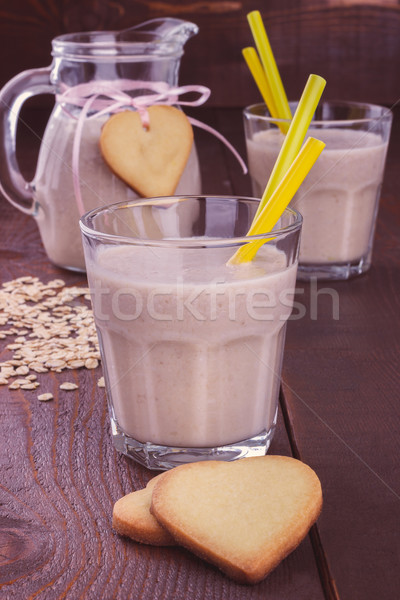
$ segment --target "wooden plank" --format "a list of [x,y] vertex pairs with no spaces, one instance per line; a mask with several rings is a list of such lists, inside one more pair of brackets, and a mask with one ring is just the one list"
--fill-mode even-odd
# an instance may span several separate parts
[[[55,393],[55,401],[44,405],[38,402],[35,393],[1,392],[2,438],[1,537],[0,590],[8,598],[22,598],[52,590],[57,598],[66,593],[74,597],[92,597],[149,599],[161,597],[183,599],[190,597],[251,599],[269,597],[279,599],[323,598],[310,544],[308,539],[263,582],[253,588],[237,585],[186,551],[176,548],[160,549],[137,544],[119,537],[111,529],[112,503],[125,493],[144,486],[150,475],[148,471],[116,453],[112,446],[104,397],[96,390],[95,377],[100,374],[78,373],[73,376],[80,386],[80,392],[55,392],[62,376],[46,375],[47,387]],[[274,452],[287,453],[287,442],[281,425],[273,447]]]
[[[329,558],[341,599],[348,600],[358,597],[365,599],[397,597],[400,583],[398,564],[400,554],[399,533],[400,514],[399,457],[400,450],[399,375],[399,300],[400,295],[398,230],[400,226],[397,181],[399,153],[399,115],[397,111],[378,223],[373,265],[369,273],[353,281],[318,286],[320,293],[309,285],[299,283],[298,288],[305,291],[296,298],[306,307],[306,317],[289,323],[283,376],[285,399],[295,445],[304,460],[313,462],[321,473],[325,499],[324,511],[319,523],[322,541]],[[332,293],[337,295],[340,311],[339,320],[334,320],[332,314]],[[312,301],[315,315],[311,315]]]
[[[40,391],[51,391],[55,397],[52,402],[40,403],[35,392],[0,388],[0,595],[10,600],[30,597],[105,598],[148,600],[162,598],[187,599],[254,600],[268,598],[279,600],[320,600],[324,598],[311,544],[308,538],[262,583],[253,587],[237,585],[190,553],[178,548],[152,548],[120,538],[111,529],[112,504],[125,493],[143,487],[151,476],[148,471],[115,451],[111,441],[104,391],[96,385],[101,372],[101,367],[92,371],[83,370],[39,375]],[[64,279],[68,285],[86,284],[84,276],[57,269],[47,261],[34,220],[21,214],[1,199],[0,242],[0,282],[28,274],[35,275],[46,281],[55,277]],[[223,149],[217,144],[212,152],[207,151],[209,138],[205,136],[198,147],[211,190],[228,178]],[[290,454],[291,448],[281,418],[271,451],[278,454]],[[33,171],[32,158],[35,152],[34,136],[20,148],[25,172]],[[58,384],[66,379],[77,382],[80,389],[70,392],[61,391]],[[40,129],[41,118],[35,113],[30,122]],[[1,341],[0,361],[8,356]],[[217,122],[218,116],[210,114],[210,121]]]
[[[305,307],[306,317],[296,320],[297,309],[289,324],[283,372],[284,390],[283,406],[294,455],[313,465],[322,476],[325,501],[324,510],[313,540],[314,548],[323,578],[326,597],[354,598],[355,593],[365,599],[396,597],[399,583],[398,564],[400,549],[398,539],[400,513],[398,456],[399,448],[399,341],[399,236],[400,214],[398,202],[398,163],[400,151],[400,113],[395,109],[394,126],[388,154],[388,160],[376,235],[373,266],[367,275],[357,280],[330,285],[325,282],[313,287],[298,281],[299,292],[295,300]],[[226,111],[220,117],[221,129],[243,151],[241,124]],[[243,179],[233,161],[227,156],[231,180],[243,194]],[[337,291],[339,303],[339,321],[334,319],[333,309]]]

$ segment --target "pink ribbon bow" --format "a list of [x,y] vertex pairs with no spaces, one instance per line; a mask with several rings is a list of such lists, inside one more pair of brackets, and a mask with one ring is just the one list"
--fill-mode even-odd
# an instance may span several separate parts
[[[77,205],[81,216],[85,213],[80,188],[79,165],[79,153],[83,127],[86,119],[97,118],[103,115],[123,111],[130,107],[138,111],[144,127],[149,127],[149,116],[147,108],[155,104],[189,106],[199,106],[205,103],[209,97],[211,92],[207,87],[199,85],[171,86],[164,82],[155,82],[135,81],[122,79],[113,81],[93,81],[70,87],[63,85],[60,92],[56,97],[57,101],[70,116],[78,120],[73,143],[72,164],[73,183]],[[244,173],[247,173],[247,168],[241,156],[225,137],[213,128],[195,119],[188,117],[191,124],[207,131],[216,137],[228,147],[238,161]],[[82,108],[77,118],[67,109],[67,104]],[[190,93],[200,94],[198,98],[193,100],[182,100],[181,96]],[[128,92],[130,91],[150,91],[133,97]]]

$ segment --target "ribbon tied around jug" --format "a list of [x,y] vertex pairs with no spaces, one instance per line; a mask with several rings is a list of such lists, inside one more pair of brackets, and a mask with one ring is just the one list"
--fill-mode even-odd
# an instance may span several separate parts
[[[148,128],[150,124],[148,106],[158,105],[200,106],[207,101],[211,93],[210,88],[200,85],[171,86],[165,82],[134,81],[122,79],[114,81],[93,81],[69,87],[64,84],[60,85],[60,91],[56,96],[57,101],[68,115],[77,120],[77,124],[74,137],[72,155],[72,172],[74,191],[79,212],[82,217],[85,211],[80,188],[79,161],[80,148],[84,124],[87,119],[98,118],[105,115],[123,111],[130,107],[138,111],[144,128]],[[220,133],[212,127],[192,117],[187,118],[192,125],[207,131],[221,141],[232,153],[240,164],[244,174],[248,173],[245,163],[233,145]],[[197,98],[189,100],[183,100],[182,95],[197,93]],[[67,106],[72,106],[80,108],[79,114],[75,114]],[[133,96],[128,92],[135,92]]]

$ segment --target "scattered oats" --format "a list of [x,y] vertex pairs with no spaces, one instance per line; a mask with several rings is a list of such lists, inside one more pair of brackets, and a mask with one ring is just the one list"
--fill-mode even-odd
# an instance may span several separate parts
[[30,282],[34,280],[38,281],[38,278],[34,278],[31,276],[22,276],[13,281],[8,282],[2,285],[9,285],[14,287],[15,283],[18,282],[24,283],[25,282]]
[[74,297],[72,294],[65,293],[63,296],[63,301],[66,302],[72,301]]
[[47,283],[46,287],[60,288],[65,286],[65,281],[64,281],[60,279],[56,279]]
[[85,365],[86,369],[94,369],[98,367],[99,363],[97,359],[93,358],[89,358],[85,361]]
[[52,393],[44,393],[39,395],[38,396],[38,400],[44,402],[52,400],[54,397]]
[[54,359],[56,360],[50,360],[46,361],[45,365],[47,368],[54,369],[58,369],[63,368],[67,365],[66,364],[64,360],[60,360]]
[[19,384],[14,382],[15,383],[11,383],[8,387],[8,389],[13,390],[19,389],[20,387],[20,385]]
[[34,366],[30,365],[30,369],[34,370],[37,373],[44,373],[48,372],[48,369],[40,365],[36,365]]
[[15,379],[13,383],[17,384],[21,386],[21,385],[25,385],[31,383],[29,380],[24,378],[25,379],[20,378],[22,379]]
[[47,360],[48,360],[46,356],[44,357],[40,356],[36,356],[35,358],[35,362],[37,362],[39,367],[46,368],[43,363],[47,362]]
[[82,360],[72,360],[68,362],[68,368],[77,369],[85,366],[85,362]]
[[69,391],[72,390],[78,389],[78,385],[74,383],[69,382],[65,382],[60,385],[60,389]]
[[11,368],[2,368],[1,371],[1,376],[11,377],[16,375],[16,373],[13,367],[9,367]]
[[33,383],[28,383],[21,385],[21,389],[27,390],[31,390],[36,389],[37,386]]
[[[97,336],[90,304],[90,296],[88,287],[66,287],[63,280],[55,279],[45,284],[36,277],[24,276],[0,285],[0,327],[6,327],[0,331],[0,340],[13,336],[5,348],[11,355],[9,360],[0,364],[0,385],[8,385],[9,389],[18,389],[24,385],[39,385],[33,373],[60,372],[66,369],[75,369],[83,367],[93,369],[98,366],[100,358]],[[20,384],[8,379],[15,378],[25,374],[27,383]]]
[[104,388],[105,386],[105,384],[104,377],[100,377],[97,383],[98,387],[100,388]]

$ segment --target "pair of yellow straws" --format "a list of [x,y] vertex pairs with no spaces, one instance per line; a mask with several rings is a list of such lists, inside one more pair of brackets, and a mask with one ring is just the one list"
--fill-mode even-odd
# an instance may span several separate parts
[[[260,11],[252,11],[247,16],[251,31],[257,48],[258,55],[254,47],[243,48],[242,53],[246,62],[271,115],[273,118],[290,120],[292,116],[286,94],[261,16]],[[287,123],[280,123],[279,126],[283,133],[286,133],[288,127]]]
[[[279,119],[286,119],[285,123],[279,124],[285,126],[285,138],[249,231],[247,236],[264,235],[273,228],[326,145],[314,138],[309,138],[303,148],[301,147],[326,83],[322,77],[313,74],[309,77],[292,119],[286,95],[259,11],[253,11],[248,18],[263,65],[262,67],[254,48],[243,50],[246,59],[249,53],[257,58],[250,68],[272,116]],[[264,237],[262,240],[254,240],[241,247],[230,260],[228,264],[236,264],[252,260],[260,246],[267,241]]]
[[270,238],[266,238],[265,234],[271,231],[277,222],[309,172],[325,146],[323,142],[314,138],[309,137],[284,176],[274,191],[270,196],[268,201],[260,212],[254,219],[247,236],[256,236],[263,235],[262,239],[257,239],[241,246],[227,263],[233,265],[251,261],[254,257],[258,250],[265,242],[274,237],[272,233]]

